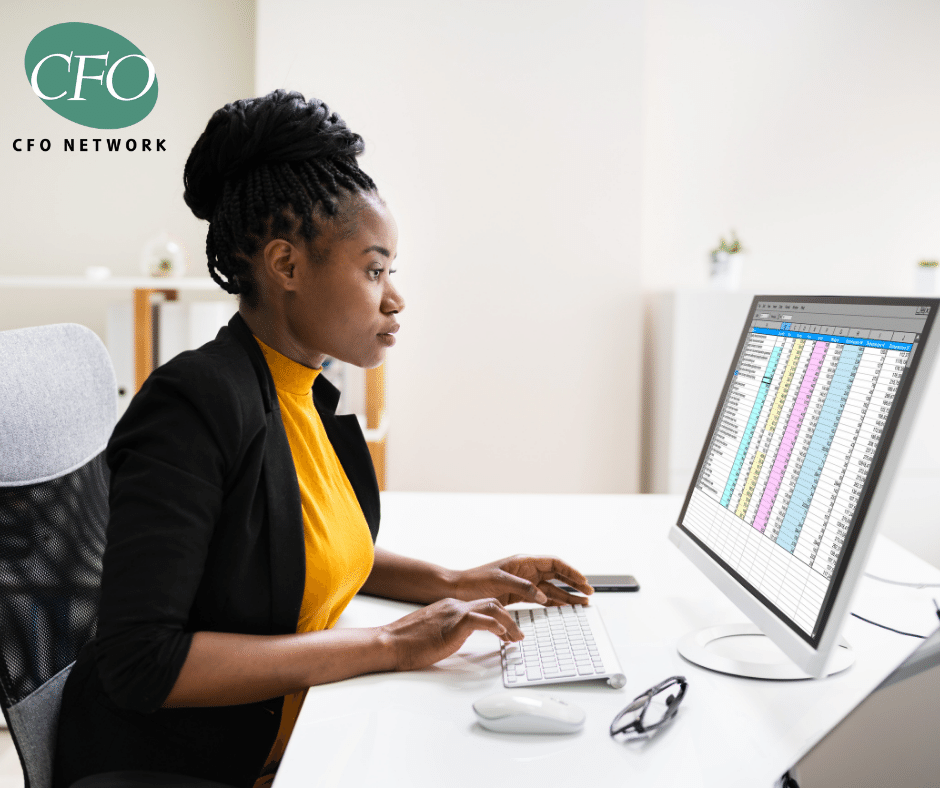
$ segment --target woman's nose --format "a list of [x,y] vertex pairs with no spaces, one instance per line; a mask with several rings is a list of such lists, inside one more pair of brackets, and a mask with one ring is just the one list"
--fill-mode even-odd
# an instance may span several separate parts
[[389,283],[385,293],[385,297],[383,307],[383,311],[389,313],[397,313],[402,311],[405,307],[405,301],[393,284]]

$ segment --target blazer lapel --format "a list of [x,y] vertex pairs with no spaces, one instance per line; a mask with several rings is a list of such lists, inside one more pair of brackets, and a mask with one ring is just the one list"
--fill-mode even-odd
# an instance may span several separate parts
[[289,446],[275,398],[274,409],[266,414],[267,428],[266,432],[264,473],[267,497],[272,587],[272,620],[275,633],[296,633],[304,588],[306,568],[302,513],[298,481]]
[[264,470],[269,541],[271,588],[271,616],[273,633],[284,634],[296,632],[304,588],[306,567],[302,512],[298,482],[291,452],[281,417],[273,379],[260,348],[240,314],[236,313],[227,325],[247,353],[257,376],[264,405],[266,422]]
[[329,440],[348,478],[368,524],[374,542],[377,537],[380,520],[380,496],[377,480],[368,448],[356,415],[336,416],[335,411],[339,398],[339,391],[321,374],[315,380],[312,393],[314,402]]

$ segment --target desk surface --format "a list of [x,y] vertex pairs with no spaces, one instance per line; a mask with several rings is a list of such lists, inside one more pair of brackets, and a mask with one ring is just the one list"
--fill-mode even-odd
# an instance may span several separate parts
[[[401,674],[375,674],[310,689],[274,786],[433,786],[530,785],[641,784],[647,786],[769,786],[920,642],[850,618],[843,633],[857,651],[857,664],[843,673],[820,681],[768,682],[716,674],[686,662],[675,651],[681,635],[708,625],[745,619],[665,538],[682,505],[679,496],[574,496],[383,493],[383,519],[378,543],[391,550],[462,569],[518,552],[557,553],[586,573],[628,572],[637,575],[642,591],[634,594],[598,594],[591,603],[600,607],[629,682],[619,691],[597,682],[540,689],[586,710],[586,728],[572,736],[505,735],[488,732],[477,724],[470,704],[478,698],[502,689],[497,639],[488,633],[475,633],[459,653],[426,670]],[[630,699],[658,681],[677,673],[687,676],[690,689],[674,724],[650,741],[628,744],[611,741],[607,731],[611,719]],[[927,634],[937,626],[930,591],[887,585],[867,578],[862,581],[852,611],[906,631]],[[940,571],[884,538],[878,538],[869,567],[872,574],[908,581],[940,583]],[[389,622],[415,608],[408,604],[358,596],[339,620],[339,627],[373,626]]]

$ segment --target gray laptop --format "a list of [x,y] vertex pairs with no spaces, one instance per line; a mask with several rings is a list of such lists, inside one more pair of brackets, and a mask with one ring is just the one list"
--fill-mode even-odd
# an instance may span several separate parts
[[922,788],[940,785],[940,628],[920,644],[886,679],[792,767],[776,784],[776,788],[886,788]]

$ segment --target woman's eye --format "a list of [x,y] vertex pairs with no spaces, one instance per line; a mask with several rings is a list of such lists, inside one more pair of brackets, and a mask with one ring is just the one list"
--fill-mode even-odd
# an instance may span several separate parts
[[385,269],[379,268],[377,269],[369,269],[369,276],[374,280],[378,280]]

